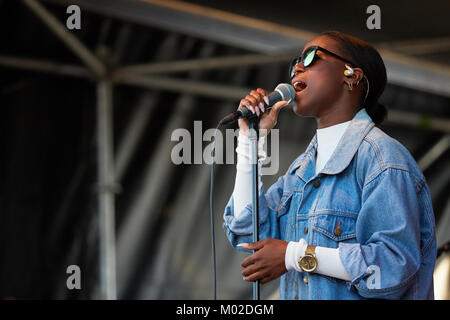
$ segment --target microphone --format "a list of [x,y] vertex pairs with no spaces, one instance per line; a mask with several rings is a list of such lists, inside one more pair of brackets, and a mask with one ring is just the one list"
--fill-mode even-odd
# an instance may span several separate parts
[[[289,84],[285,83],[281,83],[277,85],[274,91],[269,94],[268,97],[269,101],[267,110],[270,110],[275,103],[281,101],[286,101],[291,102],[295,97],[295,92],[294,88]],[[240,118],[251,119],[258,116],[250,111],[250,110],[245,107],[241,109],[229,114],[220,121],[218,125],[224,125],[232,123],[236,121]]]

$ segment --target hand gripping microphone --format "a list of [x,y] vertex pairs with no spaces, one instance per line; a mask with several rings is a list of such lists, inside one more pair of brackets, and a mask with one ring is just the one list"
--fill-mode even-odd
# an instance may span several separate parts
[[[270,110],[272,106],[276,103],[280,101],[286,101],[291,102],[295,97],[295,92],[294,88],[290,84],[284,83],[279,83],[275,90],[268,95],[269,102],[266,110]],[[222,119],[219,123],[219,125],[224,125],[229,124],[236,121],[240,118],[245,118],[249,119],[249,117],[256,117],[256,114],[254,114],[248,109],[245,107],[240,110],[234,111],[236,112],[231,113]]]

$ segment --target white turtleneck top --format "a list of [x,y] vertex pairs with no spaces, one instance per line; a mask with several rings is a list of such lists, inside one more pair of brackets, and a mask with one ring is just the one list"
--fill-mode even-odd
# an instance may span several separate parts
[[331,157],[344,133],[351,121],[351,120],[346,122],[338,124],[328,127],[320,129],[317,129],[317,153],[315,170],[315,174],[319,173],[325,166],[327,162]]
[[[235,184],[233,194],[235,217],[238,217],[243,211],[246,205],[250,203],[252,198],[251,191],[251,174],[250,151],[250,142],[247,136],[240,133],[238,139],[238,145],[236,149],[237,155],[237,170]],[[315,172],[316,175],[323,169],[335,150],[340,140],[351,121],[341,123],[325,128],[317,129],[317,150]],[[316,247],[317,268],[314,272],[348,281],[352,281],[342,263],[339,256],[339,249],[320,247]],[[285,260],[286,270],[295,270],[302,272],[298,262],[305,252],[307,244],[304,238],[297,242],[290,241],[286,251]],[[259,191],[262,187],[261,172],[261,166],[266,157],[263,147],[265,142],[265,137],[261,137],[259,141],[258,150],[259,178]]]

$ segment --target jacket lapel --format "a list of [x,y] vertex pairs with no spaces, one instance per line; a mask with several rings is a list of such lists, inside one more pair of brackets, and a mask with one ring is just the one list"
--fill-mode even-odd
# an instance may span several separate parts
[[[332,155],[321,172],[321,173],[333,175],[334,174],[338,174],[347,168],[354,156],[364,138],[374,126],[374,124],[364,108],[357,112],[342,137]],[[303,155],[296,159],[289,169],[289,173],[293,173],[295,171],[300,178],[306,182],[315,176],[315,168],[317,144],[317,135],[315,134]]]

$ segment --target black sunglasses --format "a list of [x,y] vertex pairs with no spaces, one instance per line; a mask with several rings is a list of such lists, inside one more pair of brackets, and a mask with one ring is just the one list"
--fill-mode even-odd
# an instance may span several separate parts
[[291,61],[289,69],[289,75],[291,79],[295,76],[294,71],[295,66],[296,66],[300,63],[302,63],[303,67],[306,67],[305,68],[309,66],[315,61],[317,56],[316,52],[320,50],[321,51],[330,55],[353,66],[354,64],[350,61],[341,57],[338,55],[319,46],[311,46],[306,49],[302,54],[296,57]]

